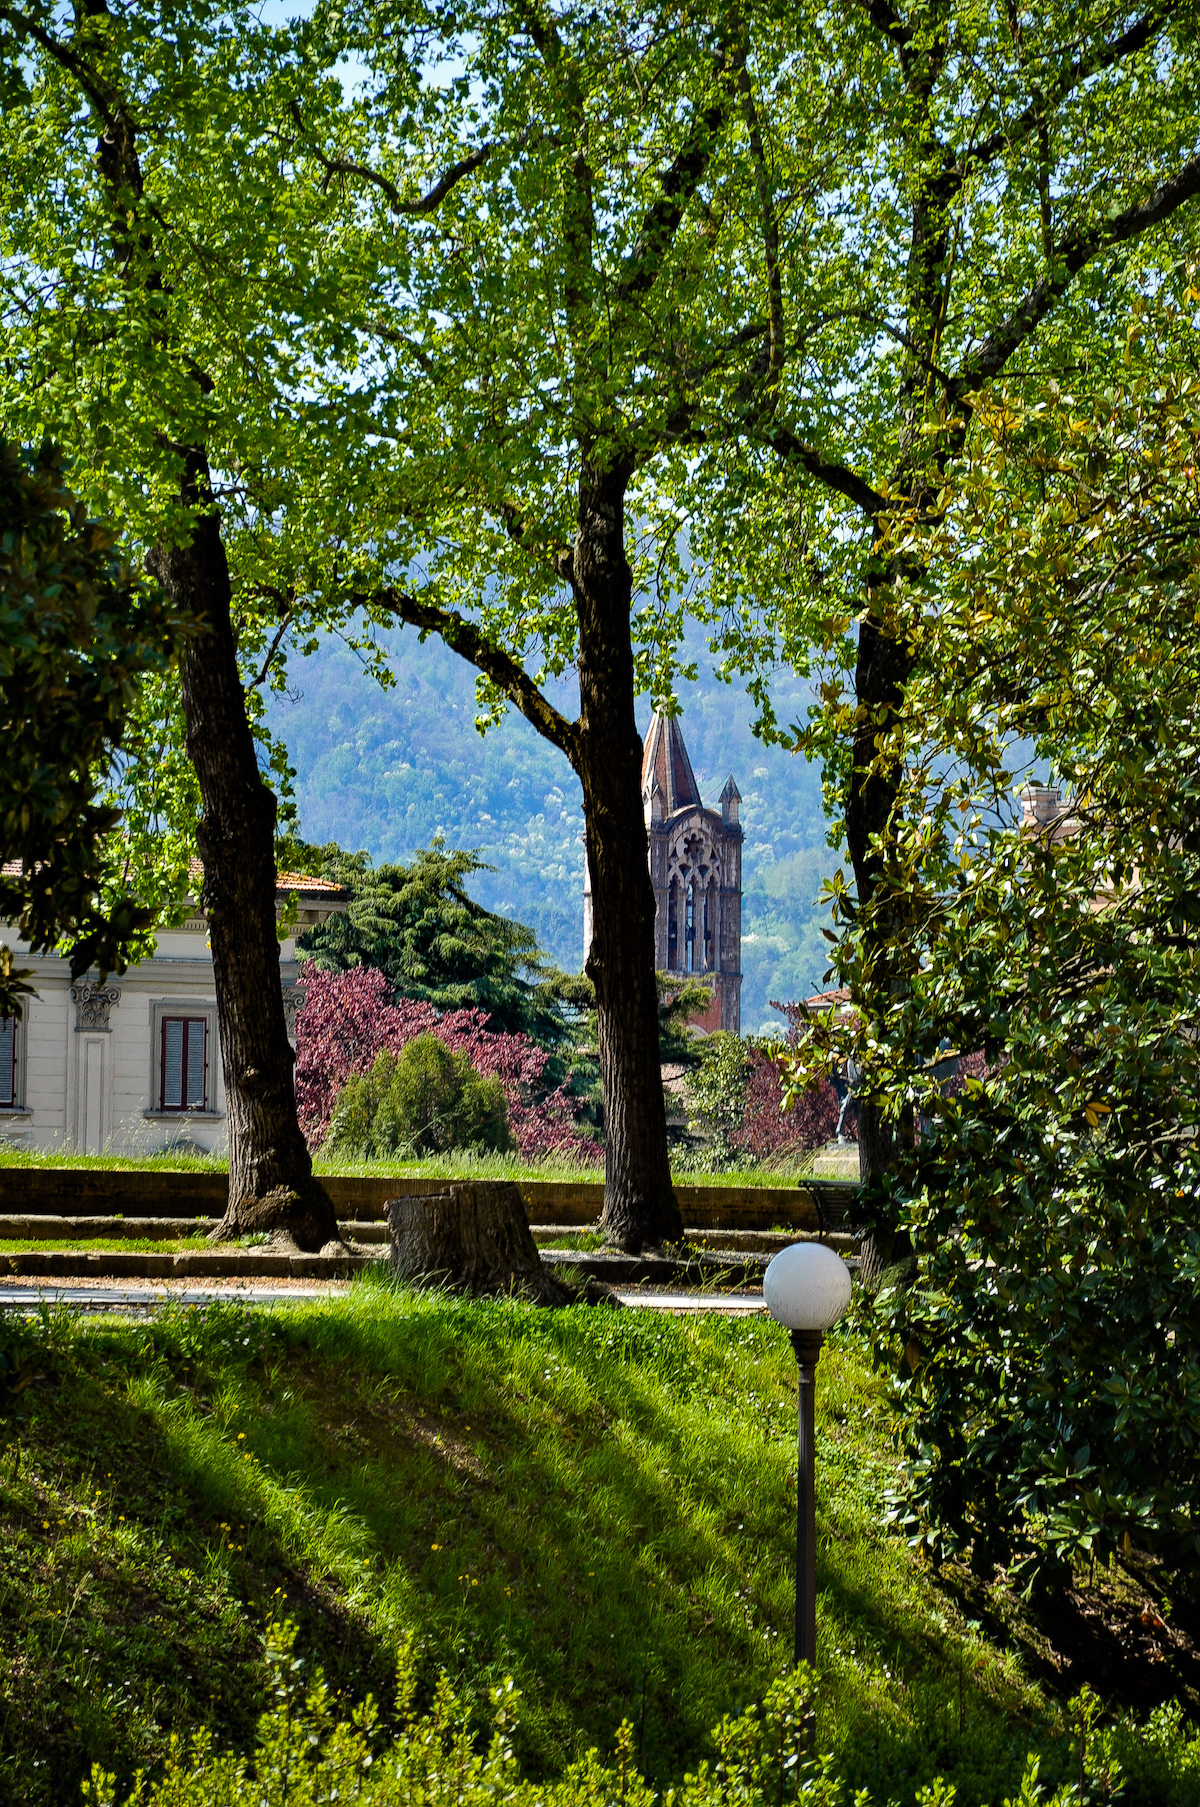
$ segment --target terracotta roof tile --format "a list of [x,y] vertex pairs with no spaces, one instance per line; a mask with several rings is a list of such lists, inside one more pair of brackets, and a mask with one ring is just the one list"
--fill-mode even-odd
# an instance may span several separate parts
[[337,897],[342,897],[348,895],[342,887],[333,882],[318,878],[292,873],[282,873],[277,876],[276,890],[280,891]]

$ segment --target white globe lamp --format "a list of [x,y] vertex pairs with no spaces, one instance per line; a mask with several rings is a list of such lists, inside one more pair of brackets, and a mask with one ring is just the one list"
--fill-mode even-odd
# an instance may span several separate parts
[[789,1331],[823,1333],[839,1319],[850,1302],[852,1285],[850,1272],[845,1263],[835,1252],[823,1243],[794,1243],[776,1255],[767,1267],[763,1282],[763,1298],[771,1315]]
[[763,1278],[763,1298],[772,1316],[789,1331],[799,1368],[795,1661],[816,1665],[815,1514],[815,1371],[824,1332],[837,1322],[850,1302],[852,1285],[849,1267],[833,1250],[818,1242],[792,1244],[773,1257]]

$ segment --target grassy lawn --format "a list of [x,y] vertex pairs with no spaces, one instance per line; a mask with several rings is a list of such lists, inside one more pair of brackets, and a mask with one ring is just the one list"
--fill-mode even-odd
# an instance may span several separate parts
[[65,1239],[0,1239],[0,1255],[27,1252],[70,1252],[82,1254],[91,1252],[158,1253],[172,1253],[211,1248],[205,1234],[185,1238],[109,1237],[77,1237]]
[[[322,1665],[343,1708],[374,1691],[388,1720],[398,1652],[414,1638],[424,1704],[445,1668],[482,1726],[490,1688],[511,1674],[522,1692],[517,1750],[527,1775],[550,1778],[593,1745],[610,1753],[621,1720],[631,1721],[639,1764],[657,1786],[677,1780],[711,1749],[709,1728],[758,1698],[790,1659],[794,1506],[794,1359],[781,1333],[765,1319],[678,1319],[604,1308],[558,1311],[413,1294],[372,1277],[338,1300],[250,1311],[232,1304],[169,1309],[148,1323],[84,1320],[50,1312],[22,1333],[37,1367],[0,1459],[0,1800],[30,1804],[69,1802],[94,1759],[122,1775],[162,1758],[170,1732],[211,1724],[220,1741],[248,1745],[269,1684],[262,1635],[272,1620],[293,1618],[305,1663]],[[822,1688],[816,1738],[851,1784],[904,1804],[939,1770],[959,1783],[959,1807],[1017,1795],[1027,1750],[1040,1750],[1044,1781],[1078,1773],[1072,1719],[1001,1644],[990,1639],[884,1527],[883,1494],[890,1476],[885,1401],[851,1339],[833,1338],[819,1368]],[[1162,1720],[1152,1738],[1121,1733],[1150,1782],[1124,1799],[1200,1801],[1200,1753]]]
[[[603,1164],[583,1166],[567,1163],[522,1161],[515,1155],[477,1155],[464,1152],[416,1161],[353,1161],[319,1152],[313,1157],[317,1175],[356,1177],[383,1177],[538,1180],[557,1183],[604,1182]],[[0,1169],[22,1167],[158,1172],[225,1172],[225,1158],[164,1153],[139,1157],[48,1152],[18,1148],[0,1138]],[[674,1174],[675,1184],[747,1188],[780,1188],[799,1183],[796,1172],[762,1167],[717,1172],[681,1171]]]

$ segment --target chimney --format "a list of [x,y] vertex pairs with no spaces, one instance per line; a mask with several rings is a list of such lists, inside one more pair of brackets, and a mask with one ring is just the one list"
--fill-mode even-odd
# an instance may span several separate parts
[[1061,787],[1029,783],[1025,786],[1020,794],[1023,810],[1022,829],[1032,831],[1040,831],[1052,824],[1062,812]]

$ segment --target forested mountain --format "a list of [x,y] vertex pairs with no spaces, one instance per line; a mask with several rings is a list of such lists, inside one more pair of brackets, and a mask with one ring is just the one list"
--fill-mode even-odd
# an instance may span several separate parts
[[[514,713],[482,739],[475,729],[474,674],[440,642],[398,631],[389,639],[397,685],[384,692],[345,644],[333,639],[293,666],[291,689],[271,704],[270,726],[285,738],[294,765],[302,834],[309,840],[367,849],[376,860],[406,860],[440,832],[451,847],[476,848],[496,869],[473,879],[470,890],[487,906],[531,925],[548,954],[569,970],[578,970],[582,954],[582,810],[578,783],[566,761]],[[681,688],[683,730],[704,800],[712,805],[731,770],[743,797],[744,851],[743,1025],[748,1031],[780,1021],[769,1009],[770,997],[797,997],[818,988],[826,962],[814,900],[834,857],[826,846],[818,772],[802,762],[756,741],[751,731],[752,710],[746,695],[707,676],[701,660],[701,681]],[[808,688],[794,678],[777,689],[780,719],[793,720],[807,708]],[[572,686],[558,685],[555,701],[574,715]],[[649,703],[643,701],[638,722],[648,727]]]

